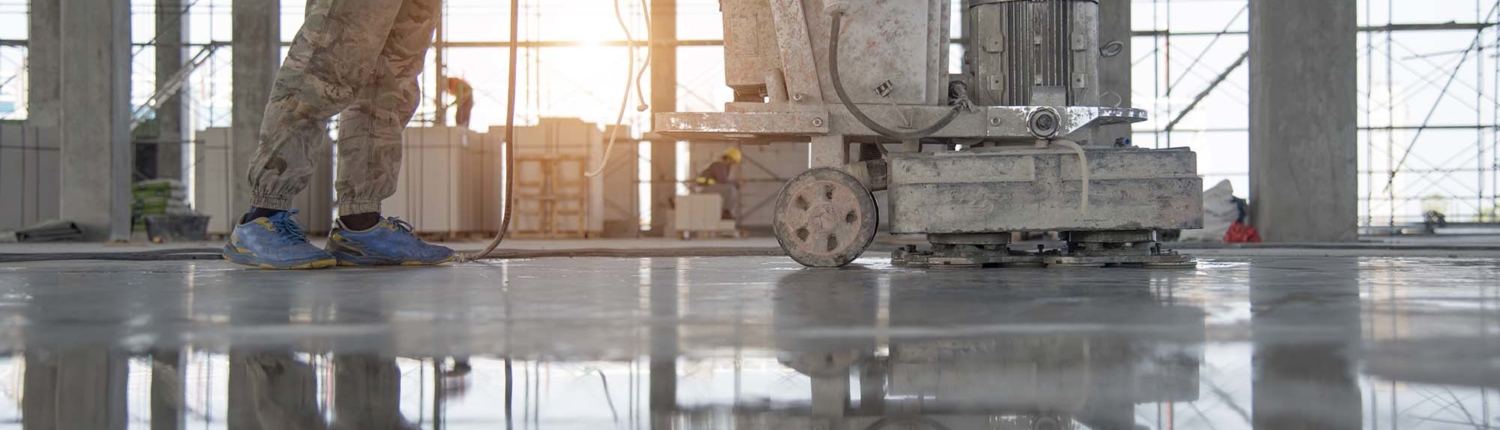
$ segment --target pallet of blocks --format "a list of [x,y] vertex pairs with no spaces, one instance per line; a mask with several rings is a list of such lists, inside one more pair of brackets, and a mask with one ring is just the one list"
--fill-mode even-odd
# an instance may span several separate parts
[[[542,118],[536,126],[520,127],[516,129],[514,203],[511,234],[517,237],[540,238],[577,238],[596,237],[603,231],[604,195],[603,176],[587,177],[586,172],[599,164],[602,157],[602,132],[593,124],[570,118]],[[491,128],[490,135],[503,134],[503,128]]]
[[721,196],[717,194],[693,194],[677,197],[674,222],[677,233],[684,240],[707,237],[728,237],[737,238],[741,237],[735,221],[722,219],[724,203]]
[[[194,163],[194,210],[210,217],[207,231],[210,237],[222,237],[228,235],[248,208],[250,189],[245,178],[249,163],[248,157],[254,154],[234,151],[232,147],[233,137],[230,128],[211,127],[197,132],[196,159]],[[331,136],[324,136],[327,140],[316,146],[317,152],[313,153],[313,173],[304,191],[292,199],[292,207],[299,210],[296,219],[307,235],[314,236],[329,232],[333,224],[334,202],[334,144]]]
[[455,239],[483,236],[490,231],[484,219],[484,192],[488,190],[487,181],[500,173],[499,169],[487,170],[487,159],[498,157],[498,153],[483,134],[467,129],[452,127],[408,128],[404,135],[402,163],[395,194],[383,203],[382,212],[389,216],[399,217],[412,223],[419,235],[435,239]]

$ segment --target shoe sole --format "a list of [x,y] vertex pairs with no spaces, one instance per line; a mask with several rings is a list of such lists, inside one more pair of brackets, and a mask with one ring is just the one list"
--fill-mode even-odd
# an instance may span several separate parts
[[411,267],[420,266],[437,266],[457,261],[456,257],[450,257],[450,258],[435,262],[409,261],[405,261],[397,263],[387,263],[383,262],[377,263],[360,263],[336,258],[339,267],[372,267],[403,266]]
[[227,244],[221,256],[223,259],[232,263],[269,270],[306,270],[321,269],[333,267],[338,263],[337,259],[332,258],[312,261],[283,267],[262,262],[257,258],[246,251],[231,248]]
[[334,251],[329,251],[334,256],[338,266],[343,267],[371,267],[394,266],[435,266],[458,261],[458,253],[445,259],[433,262],[427,262],[411,260],[398,262],[370,261],[359,261],[361,257],[352,256],[342,252]]

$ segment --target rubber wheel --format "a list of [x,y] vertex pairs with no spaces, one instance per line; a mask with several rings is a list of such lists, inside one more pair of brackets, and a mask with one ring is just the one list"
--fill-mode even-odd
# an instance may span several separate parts
[[878,225],[878,211],[872,194],[851,175],[835,168],[816,168],[800,174],[787,183],[778,195],[773,220],[774,232],[782,249],[799,264],[811,267],[842,267],[857,259],[873,241]]

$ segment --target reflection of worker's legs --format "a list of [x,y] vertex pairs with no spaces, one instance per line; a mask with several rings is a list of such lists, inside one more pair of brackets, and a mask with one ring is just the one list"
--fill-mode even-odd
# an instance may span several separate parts
[[470,123],[471,113],[475,103],[472,96],[465,96],[459,103],[455,119],[458,126],[464,128],[468,127]]
[[381,0],[377,3],[397,3],[389,7],[397,10],[387,38],[382,37],[383,47],[375,60],[370,84],[356,93],[354,101],[340,117],[339,138],[339,177],[335,184],[339,199],[339,215],[349,215],[379,212],[381,201],[395,193],[402,153],[402,133],[421,100],[416,76],[421,72],[427,49],[430,45],[436,21],[433,13],[439,0],[413,0],[397,1]]
[[400,371],[394,357],[382,357],[365,354],[336,354],[334,358],[334,405],[336,420],[333,429],[387,430],[411,427],[400,411],[401,401]]
[[[385,44],[403,0],[318,0],[313,6],[302,28],[298,33],[277,76],[261,127],[259,146],[249,168],[249,180],[253,193],[251,204],[260,209],[290,210],[291,200],[307,186],[313,172],[313,158],[326,133],[326,121],[346,107],[369,81],[370,72]],[[339,170],[345,173],[344,163]]]
[[[248,383],[248,393],[253,409],[253,418],[260,428],[268,429],[275,428],[316,430],[327,428],[317,404],[317,378],[311,365],[294,359],[290,353],[259,353],[231,360],[231,365],[243,366],[244,378],[236,382]],[[249,415],[240,419],[252,419]]]
[[705,186],[701,188],[701,193],[717,193],[722,197],[723,203],[722,219],[733,219],[738,212],[738,187],[734,184],[721,183],[719,184]]

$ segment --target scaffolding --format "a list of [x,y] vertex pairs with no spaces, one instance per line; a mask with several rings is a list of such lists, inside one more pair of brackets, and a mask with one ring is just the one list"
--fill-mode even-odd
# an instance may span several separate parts
[[[1430,212],[1442,213],[1448,222],[1496,224],[1500,162],[1496,151],[1500,106],[1494,94],[1500,85],[1500,67],[1494,55],[1500,36],[1495,27],[1498,2],[1475,0],[1473,9],[1433,7],[1430,3],[1410,0],[1360,0],[1359,35],[1359,164],[1360,225],[1366,234],[1387,233],[1426,221]],[[1248,72],[1243,65],[1248,54],[1248,1],[1135,0],[1135,13],[1147,12],[1150,28],[1137,28],[1134,35],[1135,52],[1135,106],[1152,110],[1154,120],[1136,126],[1136,143],[1156,147],[1191,146],[1206,158],[1235,151],[1248,144],[1248,115],[1223,115],[1241,108],[1248,112]],[[1207,160],[1201,169],[1211,184],[1229,178],[1243,195],[1249,174],[1247,160]],[[1184,14],[1194,18],[1184,25]]]
[[[1475,0],[1472,8],[1435,8],[1420,0],[1360,0],[1359,163],[1360,226],[1371,233],[1423,222],[1426,211],[1441,211],[1449,222],[1495,223],[1500,197],[1499,103],[1495,93],[1500,84],[1500,32],[1495,29],[1499,1]],[[1244,0],[1133,0],[1133,105],[1152,111],[1153,120],[1135,125],[1135,144],[1152,147],[1190,146],[1200,153],[1200,167],[1209,185],[1229,178],[1243,196],[1248,184],[1248,3]],[[534,124],[543,116],[572,116],[600,124],[613,123],[624,74],[611,65],[646,54],[644,8],[640,1],[621,0],[621,13],[637,40],[629,43],[615,23],[611,0],[522,1],[519,124]],[[503,115],[503,74],[507,7],[479,0],[450,0],[444,4],[441,29],[422,80],[423,98],[415,123],[442,124],[447,114],[441,89],[443,76],[462,76],[476,85],[476,123]],[[716,110],[733,96],[722,84],[722,45],[717,5],[714,0],[676,0],[680,38],[661,42],[679,51],[676,92],[680,111]],[[186,45],[207,57],[185,79],[194,130],[229,125],[230,5],[233,0],[181,0],[195,31]],[[0,120],[26,117],[24,31],[0,32],[0,103],[13,106]],[[156,92],[152,32],[137,31],[133,104],[145,107]],[[301,22],[304,2],[283,2],[284,43]],[[0,0],[0,19],[24,23],[28,3],[16,0]],[[650,114],[630,109],[624,121],[634,131],[648,128]],[[141,19],[159,13],[153,0],[132,0],[132,13]],[[557,25],[563,16],[570,25]]]

